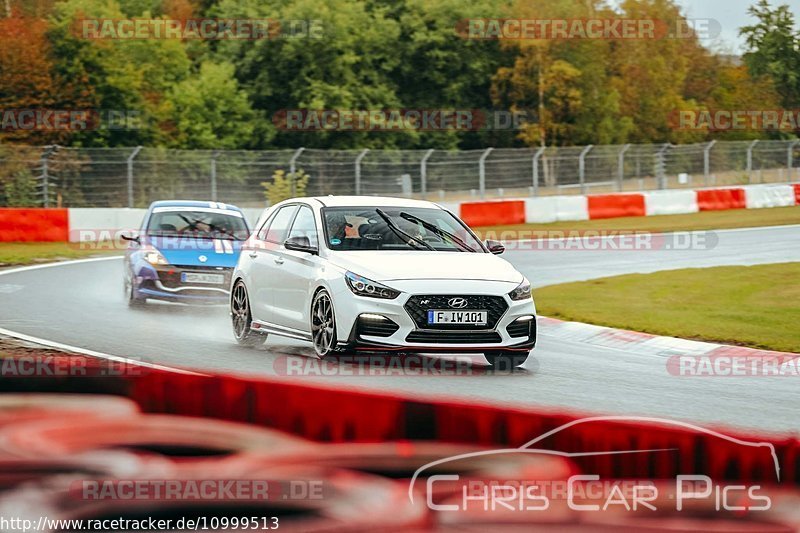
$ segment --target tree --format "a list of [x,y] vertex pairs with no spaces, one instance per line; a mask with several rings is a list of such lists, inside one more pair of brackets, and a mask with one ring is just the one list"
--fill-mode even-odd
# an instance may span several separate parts
[[[316,110],[365,110],[398,109],[402,106],[395,82],[390,75],[402,60],[398,44],[400,32],[397,22],[389,18],[385,7],[354,0],[296,0],[289,2],[274,0],[223,0],[213,14],[218,17],[229,19],[245,18],[276,19],[286,21],[315,21],[314,26],[321,29],[322,35],[290,37],[284,33],[276,38],[253,41],[229,41],[220,43],[215,57],[232,59],[236,66],[237,78],[248,93],[253,107],[270,117],[282,110],[301,109]],[[303,132],[278,131],[273,144],[279,146],[303,146],[324,148],[375,147],[395,147],[412,145],[417,136],[410,131],[372,133],[361,131],[326,131]]]
[[747,51],[744,56],[745,62],[754,78],[767,77],[772,80],[780,96],[784,107],[790,109],[800,106],[800,32],[795,27],[795,17],[787,4],[772,8],[768,0],[760,0],[757,5],[751,7],[748,12],[758,20],[755,24],[741,28],[740,34],[746,37]]
[[169,144],[176,148],[236,149],[251,144],[255,128],[254,119],[256,115],[250,107],[246,94],[240,88],[234,76],[234,66],[227,64],[219,65],[206,60],[200,67],[198,74],[176,84],[171,89],[167,97],[168,101],[171,106],[170,115],[174,121],[174,132]]

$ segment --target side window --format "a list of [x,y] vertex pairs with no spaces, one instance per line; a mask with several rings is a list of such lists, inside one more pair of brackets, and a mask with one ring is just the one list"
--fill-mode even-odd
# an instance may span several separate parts
[[263,240],[274,243],[282,243],[286,240],[289,227],[297,210],[296,204],[291,206],[285,206],[278,211],[269,224],[265,237]]
[[316,226],[313,212],[309,207],[303,206],[296,217],[291,230],[289,234],[289,238],[301,236],[304,236],[308,238],[312,246],[317,247],[318,243],[317,229]]
[[275,218],[275,213],[271,213],[267,218],[258,230],[257,239],[262,241],[266,239],[267,232],[273,219]]

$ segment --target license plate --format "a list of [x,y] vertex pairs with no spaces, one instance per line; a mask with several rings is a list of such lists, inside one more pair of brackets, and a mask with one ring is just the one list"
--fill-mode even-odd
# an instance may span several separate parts
[[485,326],[488,321],[488,311],[464,311],[442,310],[428,310],[428,325],[441,324],[449,324],[472,325]]
[[187,272],[181,273],[181,281],[185,283],[210,284],[223,284],[226,276],[219,274],[195,273]]

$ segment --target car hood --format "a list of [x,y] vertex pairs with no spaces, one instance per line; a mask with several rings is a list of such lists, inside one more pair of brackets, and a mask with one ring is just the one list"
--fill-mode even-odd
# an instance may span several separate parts
[[492,254],[484,253],[434,252],[420,251],[399,252],[387,251],[348,251],[332,253],[329,260],[337,266],[376,281],[408,280],[415,279],[468,280],[502,281],[512,283],[520,283],[524,277],[510,263]]
[[[198,239],[183,237],[161,237],[147,236],[147,242],[158,250],[171,265],[182,266],[197,266],[233,268],[237,263],[243,242],[226,239]],[[205,257],[205,261],[200,259]]]

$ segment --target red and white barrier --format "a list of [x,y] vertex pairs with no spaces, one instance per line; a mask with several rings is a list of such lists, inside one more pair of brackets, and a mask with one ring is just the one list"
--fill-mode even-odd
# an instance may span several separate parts
[[658,191],[645,194],[646,216],[674,215],[695,213],[699,211],[696,192],[692,190],[679,190],[677,191]]
[[15,208],[0,208],[0,242],[64,242],[68,240],[69,226],[67,209]]
[[687,214],[708,211],[736,209],[757,209],[800,205],[800,184],[758,185],[731,188],[657,191],[637,193],[579,196],[556,196],[524,199],[524,220],[520,221],[519,210],[512,213],[505,208],[517,202],[507,200],[501,201],[469,202],[460,205],[460,214],[468,224],[476,227],[511,224],[544,224],[556,222],[607,219],[623,217],[653,216]]
[[[800,184],[775,184],[711,189],[658,191],[635,193],[579,196],[560,196],[441,204],[474,227],[525,224],[544,224],[567,221],[576,221],[630,217],[686,214],[707,211],[738,209],[757,209],[800,205]],[[146,209],[108,208],[80,208],[58,209],[23,208],[0,208],[0,242],[81,242],[114,239],[117,232],[138,230]],[[250,223],[255,223],[263,210],[259,208],[242,209]]]

